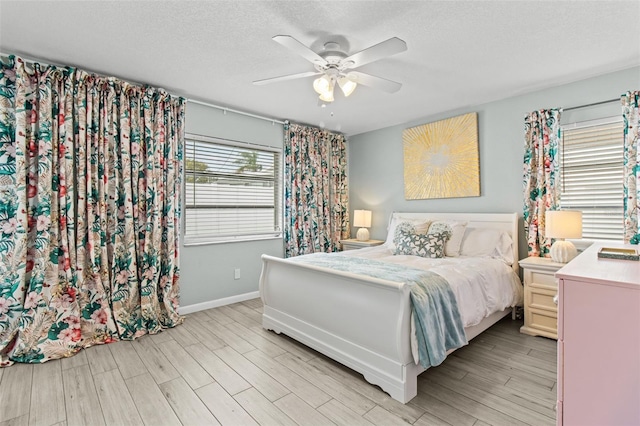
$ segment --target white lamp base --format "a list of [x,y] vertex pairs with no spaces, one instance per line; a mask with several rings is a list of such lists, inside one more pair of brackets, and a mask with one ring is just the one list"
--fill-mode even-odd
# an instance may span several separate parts
[[370,237],[370,233],[369,233],[368,229],[363,227],[358,229],[356,237],[358,241],[368,241]]
[[566,263],[575,258],[577,254],[577,250],[572,242],[561,240],[557,240],[551,247],[550,252],[551,258],[554,262],[561,263]]

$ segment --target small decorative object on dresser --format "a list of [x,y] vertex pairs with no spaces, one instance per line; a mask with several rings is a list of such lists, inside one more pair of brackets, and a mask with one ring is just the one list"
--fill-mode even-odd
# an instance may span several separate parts
[[613,248],[609,247],[602,247],[598,252],[598,258],[620,259],[623,260],[640,261],[640,255],[636,249]]
[[370,240],[362,241],[355,239],[347,239],[343,240],[339,240],[342,246],[342,251],[358,249],[366,247],[371,247],[380,245],[384,243],[384,241],[378,240]]
[[542,336],[557,339],[557,304],[555,300],[557,293],[557,283],[553,275],[566,264],[555,262],[548,258],[530,257],[519,261],[519,265],[523,269],[524,287],[524,325],[520,328],[521,333],[537,336]]

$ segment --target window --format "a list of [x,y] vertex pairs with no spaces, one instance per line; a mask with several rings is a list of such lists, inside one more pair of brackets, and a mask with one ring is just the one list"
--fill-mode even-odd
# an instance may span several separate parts
[[560,208],[583,211],[583,239],[594,240],[615,240],[622,241],[623,237],[623,124],[620,117],[607,119],[578,122],[562,126],[562,142],[560,150],[561,190]]
[[280,150],[267,147],[191,135],[187,135],[185,153],[185,242],[190,243],[219,242],[281,237],[281,183]]

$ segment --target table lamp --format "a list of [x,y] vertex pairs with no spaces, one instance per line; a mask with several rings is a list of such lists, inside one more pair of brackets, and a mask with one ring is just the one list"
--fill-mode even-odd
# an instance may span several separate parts
[[358,241],[368,241],[370,237],[369,231],[367,228],[371,227],[371,211],[365,210],[354,210],[354,221],[353,223],[355,227],[359,227],[356,237]]
[[551,247],[550,252],[551,258],[554,262],[561,263],[567,263],[577,255],[577,251],[573,243],[563,240],[567,238],[582,238],[582,211],[560,210],[556,211],[547,211],[545,218],[545,237],[557,239]]

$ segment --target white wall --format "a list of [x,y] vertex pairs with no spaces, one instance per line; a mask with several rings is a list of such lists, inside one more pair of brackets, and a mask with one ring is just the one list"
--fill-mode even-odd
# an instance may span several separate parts
[[[517,212],[521,219],[523,210],[522,182],[524,143],[524,116],[529,112],[545,108],[561,107],[566,108],[617,98],[626,91],[640,89],[640,66],[617,72],[474,107],[455,110],[375,131],[348,137],[350,209],[369,209],[373,211],[371,238],[384,240],[386,236],[386,223],[392,211],[473,212]],[[474,111],[478,113],[481,196],[477,197],[407,201],[404,197],[402,133],[403,129]],[[600,107],[567,111],[564,115],[576,120],[593,118],[594,114],[608,113],[621,114],[620,103],[615,103]],[[522,222],[520,218],[520,258],[527,256]]]
[[[182,310],[196,304],[212,302],[258,291],[258,281],[261,268],[260,255],[265,254],[282,257],[283,253],[282,238],[258,241],[225,243],[181,247],[181,255],[180,302]],[[186,113],[186,133],[201,135],[282,148],[284,134],[283,125],[229,112],[188,102]],[[237,267],[241,270],[241,279],[234,280],[234,271]]]

